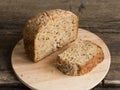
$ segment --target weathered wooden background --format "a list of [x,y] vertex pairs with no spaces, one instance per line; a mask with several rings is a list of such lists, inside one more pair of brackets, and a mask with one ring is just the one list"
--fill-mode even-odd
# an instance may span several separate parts
[[0,0],[0,89],[3,90],[23,90],[29,89],[23,85],[16,77],[13,72],[11,65],[11,54],[12,50],[16,43],[21,37],[22,39],[22,30],[27,20],[39,12],[46,10],[58,8],[69,10],[75,13],[79,16],[80,22],[79,27],[82,28],[86,29],[97,34],[97,35],[103,39],[108,46],[110,50],[112,58],[112,62],[111,67],[109,72],[103,81],[99,85],[94,88],[94,90],[107,90],[105,89],[112,90],[120,90],[120,0]]

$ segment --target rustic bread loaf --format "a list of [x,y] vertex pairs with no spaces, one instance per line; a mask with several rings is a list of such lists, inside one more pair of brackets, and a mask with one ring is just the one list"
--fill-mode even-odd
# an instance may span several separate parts
[[24,43],[24,47],[26,51],[26,52],[31,59],[35,62],[39,61],[40,60],[49,55],[55,51],[59,48],[62,47],[67,44],[75,40],[77,36],[78,30],[78,17],[74,14],[72,12],[59,9],[54,9],[56,10],[51,10],[44,12],[40,13],[34,17],[30,20],[28,22],[25,27],[24,31],[23,32]]
[[84,40],[82,40],[78,39],[74,44],[62,53],[59,56],[58,54],[57,64],[57,68],[65,74],[70,75],[81,75],[86,73],[90,71],[99,63],[103,61],[104,57],[103,51],[102,51],[101,47],[98,46],[90,41]]

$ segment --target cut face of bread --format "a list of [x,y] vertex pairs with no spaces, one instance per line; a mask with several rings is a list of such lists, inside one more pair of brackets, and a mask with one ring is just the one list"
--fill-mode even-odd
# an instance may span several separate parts
[[98,46],[90,41],[84,40],[79,40],[81,39],[77,40],[76,41],[71,47],[70,47],[62,53],[59,55],[58,56],[57,65],[58,69],[64,73],[64,74],[71,75],[81,75],[86,73],[92,70],[93,68],[94,67],[99,63],[103,61],[104,57],[104,55],[102,49]]
[[52,10],[41,13],[34,17],[33,19],[29,20],[25,28],[23,33],[24,43],[25,49],[29,56],[30,57],[36,62],[40,60],[49,55],[55,51],[59,48],[62,47],[67,44],[75,40],[77,36],[78,28],[78,20],[77,16],[72,13],[73,12],[61,10],[59,9],[55,9],[57,10]]

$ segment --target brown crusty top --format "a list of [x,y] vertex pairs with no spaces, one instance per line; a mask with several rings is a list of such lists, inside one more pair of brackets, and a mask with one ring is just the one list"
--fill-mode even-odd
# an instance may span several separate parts
[[55,10],[50,10],[45,12],[39,13],[39,14],[35,16],[27,22],[23,32],[24,34],[23,35],[24,39],[26,39],[32,41],[35,37],[37,33],[41,30],[40,28],[44,27],[46,25],[48,25],[46,24],[50,21],[53,21],[57,18],[66,16],[67,15],[72,15],[72,16],[77,18],[78,20],[78,17],[72,13],[72,12],[59,9],[53,9]]

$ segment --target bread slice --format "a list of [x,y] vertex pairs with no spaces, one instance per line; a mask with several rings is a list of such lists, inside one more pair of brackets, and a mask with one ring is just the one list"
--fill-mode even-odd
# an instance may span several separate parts
[[86,40],[81,40],[79,39],[75,41],[75,43],[62,53],[58,55],[57,64],[57,68],[62,72],[65,74],[70,75],[82,75],[86,73],[91,71],[97,64],[103,61],[104,57],[103,51],[102,50],[100,46],[99,48],[99,46],[95,44],[90,41]]
[[23,30],[24,45],[26,52],[31,59],[35,62],[39,61],[40,60],[49,55],[55,51],[59,49],[58,48],[62,47],[67,44],[75,40],[77,36],[78,30],[78,17],[74,14],[72,12],[59,9],[54,9],[56,10],[51,10],[40,13],[34,17],[30,20],[28,22],[25,27],[24,32]]

